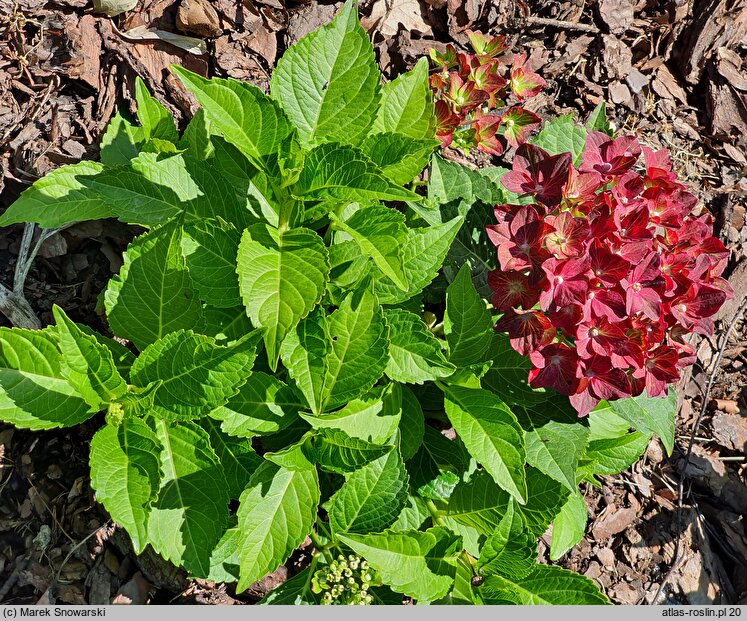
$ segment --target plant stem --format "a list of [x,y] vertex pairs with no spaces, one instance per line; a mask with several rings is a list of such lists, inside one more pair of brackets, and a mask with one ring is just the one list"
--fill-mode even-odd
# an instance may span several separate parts
[[446,526],[446,523],[436,506],[432,499],[426,499],[426,505],[434,523],[440,526]]
[[315,548],[324,555],[328,562],[330,563],[335,559],[329,549],[328,545],[323,544],[316,532],[312,529],[309,536]]
[[24,297],[18,295],[0,283],[0,313],[4,314],[15,327],[30,329],[41,329],[41,322],[32,309]]

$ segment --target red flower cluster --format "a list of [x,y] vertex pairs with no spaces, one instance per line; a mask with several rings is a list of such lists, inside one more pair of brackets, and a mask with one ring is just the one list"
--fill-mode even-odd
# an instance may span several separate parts
[[[695,361],[694,350],[683,338],[689,333],[712,334],[712,316],[734,292],[721,276],[730,252],[712,234],[711,214],[691,215],[697,200],[678,180],[665,149],[654,152],[629,135],[614,139],[593,130],[588,135],[581,165],[575,169],[568,153],[553,156],[529,143],[518,148],[512,170],[501,179],[506,188],[520,195],[534,197],[534,204],[496,206],[498,224],[487,226],[488,236],[496,246],[500,268],[489,273],[493,307],[505,312],[494,328],[508,332],[513,349],[531,359],[530,386],[551,388],[567,396],[580,416],[586,415],[600,400],[612,400],[646,393],[652,397],[666,394],[668,384],[679,379],[679,370]],[[644,166],[634,169],[643,150]]]
[[507,144],[516,147],[525,142],[529,131],[541,124],[541,119],[535,114],[516,105],[509,108],[501,115],[489,113],[494,109],[505,106],[510,91],[520,103],[538,94],[546,82],[532,70],[525,54],[514,56],[510,70],[502,56],[507,49],[506,38],[502,36],[486,37],[479,33],[468,31],[468,35],[475,54],[457,53],[451,44],[443,54],[431,49],[430,57],[441,68],[430,76],[430,83],[435,95],[435,106],[437,121],[437,136],[441,141],[442,147],[455,146],[466,149],[476,146],[480,151],[501,156]]

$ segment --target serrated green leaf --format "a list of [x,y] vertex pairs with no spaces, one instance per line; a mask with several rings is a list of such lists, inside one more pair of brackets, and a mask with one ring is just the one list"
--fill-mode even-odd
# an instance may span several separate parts
[[531,411],[522,417],[525,433],[527,462],[562,484],[572,493],[577,489],[576,471],[579,461],[583,455],[587,445],[589,434],[588,424],[577,417],[575,412],[567,404],[563,410],[557,411],[547,402],[538,407],[538,412]]
[[220,219],[205,219],[198,223],[185,225],[181,242],[182,251],[193,283],[203,301],[215,307],[228,308],[240,306],[241,300],[235,262],[241,235],[235,227]]
[[219,345],[228,345],[238,340],[254,329],[243,306],[229,309],[225,309],[207,306],[203,306],[201,318],[195,327],[195,331],[215,339]]
[[240,568],[240,579],[237,586],[237,593],[245,590],[251,583],[278,568],[303,541],[313,527],[320,495],[316,469],[310,465],[305,469],[287,469],[265,461],[253,475],[247,488],[241,496],[238,514],[242,554]]
[[24,191],[20,196],[0,217],[0,227],[23,222],[34,222],[44,228],[55,228],[79,221],[92,220],[114,217],[116,213],[111,205],[102,203],[97,192],[93,191],[89,185],[90,181],[106,168],[98,162],[84,161],[76,164],[63,166],[45,175]]
[[44,330],[33,330],[0,328],[0,420],[13,424],[17,427],[36,430],[72,426],[89,419],[97,412],[97,408],[89,406],[69,382],[64,378],[61,367],[61,356],[56,328],[51,327]]
[[389,532],[378,534],[358,535],[348,534],[337,537],[366,560],[377,571],[382,580],[394,590],[414,598],[420,603],[426,603],[443,597],[453,585],[456,568],[456,558],[461,550],[459,537],[440,527],[435,527],[423,532],[417,531]]
[[373,293],[365,289],[349,294],[338,308],[326,318],[328,335],[331,342],[331,349],[326,358],[326,370],[321,390],[321,410],[330,410],[350,402],[366,393],[383,374],[388,358],[389,343],[387,326],[381,309]]
[[350,401],[345,407],[333,412],[318,416],[301,413],[300,416],[315,429],[338,429],[344,431],[347,435],[376,444],[385,444],[391,439],[400,422],[402,414],[402,400],[401,387],[394,383],[387,386],[376,387],[365,396]]
[[414,201],[420,200],[419,195],[403,188],[386,177],[380,169],[360,150],[351,146],[335,143],[327,143],[316,147],[307,154],[299,177],[292,190],[294,195],[305,201],[331,200],[336,201],[362,201],[391,200]]
[[422,444],[424,436],[424,417],[423,410],[417,398],[412,391],[406,386],[401,386],[402,396],[402,415],[399,428],[400,434],[400,450],[403,460],[407,460],[414,456]]
[[168,560],[183,567],[195,576],[205,576],[209,573],[211,552],[223,533],[228,521],[228,507],[229,495],[220,461],[211,447],[208,433],[195,424],[183,421],[177,425],[161,421],[155,421],[155,433],[162,448],[160,459],[163,476],[157,500],[152,504],[148,524],[148,539],[154,550]]
[[484,469],[474,473],[468,481],[463,481],[456,485],[447,501],[439,500],[436,505],[443,511],[445,516],[465,525],[473,528],[483,535],[490,536],[499,526],[507,510],[510,500],[508,493],[498,487],[490,475]]
[[545,565],[537,565],[530,575],[517,580],[501,576],[489,576],[478,589],[486,604],[511,603],[522,605],[592,605],[609,604],[608,600],[591,580],[579,574],[557,567]]
[[101,139],[100,146],[100,162],[108,166],[125,165],[138,155],[145,140],[144,129],[133,124],[118,111],[111,119]]
[[493,362],[491,368],[482,378],[482,385],[496,394],[507,404],[511,406],[519,406],[523,408],[533,408],[548,401],[551,397],[551,393],[543,389],[535,390],[530,387],[528,381],[528,374],[531,367],[531,363],[528,358],[517,353],[511,346],[507,335],[494,333],[489,353]]
[[415,139],[403,133],[394,133],[388,132],[373,134],[367,137],[361,146],[362,152],[370,158],[387,178],[400,185],[408,183],[420,174],[427,165],[432,154],[440,143],[432,139]]
[[359,209],[345,223],[334,214],[330,214],[330,218],[337,227],[352,237],[364,255],[370,257],[381,271],[392,280],[397,287],[402,290],[407,290],[407,283],[404,271],[404,249],[408,239],[408,229],[405,224],[405,218],[403,214],[393,209],[388,208],[382,205],[377,205],[366,208]]
[[175,222],[141,236],[131,243],[124,255],[124,263],[119,274],[111,278],[105,293],[105,305],[110,326],[114,333],[131,341],[141,350],[172,332],[193,327],[200,319],[201,307],[180,249],[181,229]]
[[189,331],[179,331],[170,334],[145,349],[133,365],[131,372],[132,383],[143,388],[154,382],[161,382],[153,394],[152,412],[158,416],[170,420],[185,420],[198,418],[225,404],[248,378],[256,355],[256,347],[261,335],[258,331],[250,334],[235,344],[227,347],[219,346],[209,337]]
[[206,79],[181,67],[172,66],[172,70],[195,97],[205,111],[205,115],[213,130],[223,136],[225,140],[236,147],[258,168],[270,174],[278,173],[277,154],[281,144],[293,131],[289,121],[277,103],[254,86],[232,79],[222,79],[218,78]]
[[462,217],[457,217],[445,223],[424,228],[408,229],[408,241],[405,247],[404,262],[404,267],[408,288],[406,292],[401,291],[385,279],[376,279],[375,284],[375,291],[381,304],[398,304],[411,298],[417,294],[435,278],[457,233],[463,222]]
[[610,402],[610,406],[617,414],[626,420],[639,431],[646,433],[655,433],[659,438],[667,450],[667,454],[671,455],[674,444],[674,424],[676,412],[674,390],[670,388],[667,398],[650,398],[644,395]]
[[313,446],[310,457],[325,470],[342,474],[352,472],[379,458],[386,453],[391,451],[390,447],[378,445],[356,438],[351,437],[339,430],[328,428],[321,428],[313,438]]
[[395,521],[404,507],[407,500],[408,477],[397,448],[392,446],[387,453],[346,476],[346,481],[331,498],[328,511],[331,529],[336,533],[358,533],[381,532]]
[[526,530],[523,519],[515,507],[514,501],[510,501],[507,507],[506,512],[495,530],[486,540],[481,550],[478,566],[482,575],[492,575],[497,574],[519,580],[530,573],[536,564],[537,552],[537,539]]
[[244,231],[239,248],[237,273],[238,271],[241,295],[253,325],[265,328],[264,337],[268,359],[273,370],[277,365],[281,343],[302,318],[306,316],[320,301],[325,289],[329,273],[328,254],[322,239],[313,231],[302,228],[292,229],[281,232],[268,225],[258,224],[250,227]]
[[385,316],[390,332],[389,358],[385,370],[387,376],[396,382],[421,384],[427,381],[435,381],[440,378],[447,377],[453,373],[455,368],[443,355],[440,343],[417,315],[400,309],[386,309]]
[[223,469],[228,489],[229,497],[233,499],[238,499],[245,488],[254,472],[262,462],[262,458],[255,453],[249,439],[232,437],[224,433],[220,428],[220,424],[212,418],[206,417],[199,421],[200,426],[209,433],[210,443],[220,462]]
[[459,368],[486,361],[493,334],[493,320],[484,302],[475,289],[471,279],[469,265],[464,264],[457,276],[447,289],[446,296],[446,309],[444,317],[444,330],[449,346],[449,361]]
[[543,149],[552,155],[568,152],[572,154],[574,165],[579,165],[584,148],[587,133],[586,129],[576,124],[573,115],[562,115],[545,123],[542,130],[530,142]]
[[598,439],[589,442],[584,456],[587,460],[592,460],[591,464],[584,467],[584,470],[600,475],[609,475],[616,474],[625,470],[638,460],[647,448],[651,438],[650,434],[645,434],[638,431],[634,431],[618,438]]
[[543,535],[549,525],[556,517],[565,503],[569,495],[569,491],[559,483],[535,468],[530,466],[526,472],[528,495],[528,500],[526,504],[517,508],[521,512],[529,531],[538,537]]
[[166,108],[149,93],[145,84],[140,77],[136,75],[135,84],[135,96],[137,104],[137,115],[143,129],[145,141],[153,138],[160,139],[176,143],[178,139],[178,133],[173,118]]
[[411,71],[401,74],[396,78],[383,86],[382,91],[381,103],[371,133],[393,132],[400,133],[417,140],[424,140],[433,139],[435,135],[436,122],[432,91],[428,81],[428,62],[427,58],[421,58]]
[[609,121],[606,114],[606,105],[604,101],[601,101],[595,108],[590,115],[585,125],[586,129],[598,131],[605,133],[611,137],[615,134],[614,133],[611,128]]
[[474,577],[474,569],[470,562],[468,562],[464,556],[460,556],[457,561],[457,566],[454,586],[451,592],[442,600],[436,603],[442,603],[453,605],[482,605],[482,601],[479,595],[473,590],[472,581]]
[[91,485],[96,493],[96,500],[102,503],[113,519],[126,529],[131,538],[135,552],[141,553],[148,542],[148,529],[149,505],[156,497],[159,490],[161,477],[159,456],[161,449],[157,436],[147,423],[138,418],[125,418],[119,426],[108,424],[98,430],[91,441],[90,453]]
[[324,310],[320,308],[313,311],[305,318],[300,321],[297,325],[286,337],[281,346],[280,354],[284,365],[314,414],[320,414],[322,407],[322,391],[327,365],[327,357],[331,349],[331,342],[327,333],[327,325]]
[[409,495],[405,506],[402,510],[396,521],[388,528],[393,531],[418,530],[431,516],[426,504],[425,500],[418,496]]
[[332,142],[359,144],[368,132],[375,118],[380,98],[380,74],[375,60],[373,48],[357,17],[357,6],[348,1],[332,22],[307,35],[288,49],[278,62],[270,83],[271,95],[281,104],[299,132],[302,142],[308,145]]
[[69,319],[61,308],[55,305],[53,311],[57,326],[60,352],[60,373],[91,406],[100,409],[105,405],[115,400],[127,391],[127,384],[117,370],[112,353],[106,346],[98,342],[96,338],[83,332],[76,324]]
[[489,205],[506,202],[507,197],[505,189],[493,182],[479,172],[435,155],[432,160],[428,186],[428,197],[440,204],[450,203],[458,200],[458,213],[463,216],[475,202],[479,200]]
[[298,419],[298,410],[304,406],[288,386],[276,377],[260,372],[254,372],[238,391],[225,405],[214,410],[209,414],[212,418],[221,421],[221,430],[228,435],[248,438],[252,436],[275,433],[288,426]]
[[411,478],[412,486],[420,496],[433,499],[441,499],[449,497],[469,466],[469,456],[460,441],[448,439],[429,425],[425,425],[422,445],[412,459],[408,461],[407,468]]
[[499,486],[507,491],[523,505],[527,499],[526,478],[524,469],[526,458],[524,443],[524,433],[510,409],[494,394],[485,390],[451,386],[445,390],[445,406],[446,412],[456,431],[472,455],[491,475]]
[[553,522],[550,556],[551,560],[556,561],[575,545],[583,538],[588,517],[588,511],[582,495],[575,489],[574,492],[570,495]]
[[184,149],[189,156],[195,159],[202,161],[206,160],[212,156],[215,150],[211,140],[211,133],[204,109],[200,108],[195,113],[187,125],[178,144],[179,149]]
[[217,583],[224,582],[236,582],[239,578],[239,567],[241,550],[240,545],[241,534],[236,524],[237,521],[235,516],[229,518],[229,527],[225,531],[211,553],[210,564],[210,568],[207,579]]

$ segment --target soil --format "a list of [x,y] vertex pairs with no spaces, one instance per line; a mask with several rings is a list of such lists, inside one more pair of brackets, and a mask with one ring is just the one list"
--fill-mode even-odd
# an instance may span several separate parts
[[[747,326],[743,303],[747,290],[747,0],[559,0],[553,3],[509,0],[361,0],[360,11],[386,78],[409,68],[430,48],[466,44],[466,29],[506,34],[517,51],[526,50],[549,84],[531,106],[544,117],[569,112],[583,119],[604,99],[614,123],[653,147],[670,149],[677,169],[701,199],[698,209],[714,214],[717,234],[732,252],[726,274],[736,295],[717,315],[715,337],[698,341],[698,362],[677,387],[680,407],[675,451],[668,457],[656,439],[632,469],[583,489],[590,517],[584,539],[557,563],[594,579],[614,603],[747,604]],[[87,0],[0,0],[0,210],[11,203],[25,187],[59,165],[97,158],[100,135],[117,108],[131,109],[135,75],[139,75],[183,126],[196,104],[168,73],[167,66],[176,62],[203,74],[247,80],[265,89],[273,67],[288,45],[331,18],[341,3],[270,0],[133,0],[134,8],[114,17],[92,13]],[[76,429],[31,433],[0,425],[0,603],[179,603],[252,604],[304,564],[305,551],[300,550],[288,564],[237,596],[231,587],[191,579],[153,554],[134,555],[127,539],[93,498],[87,471],[88,442],[101,421],[96,418]],[[121,267],[121,254],[136,230],[109,221],[78,224],[45,241],[26,282],[25,295],[42,323],[50,323],[52,304],[61,305],[73,319],[101,328],[97,300],[109,277]],[[23,227],[0,230],[0,282],[11,287]],[[124,34],[140,26],[197,38],[183,49],[161,40],[145,40]],[[539,543],[539,561],[548,562],[549,533]]]

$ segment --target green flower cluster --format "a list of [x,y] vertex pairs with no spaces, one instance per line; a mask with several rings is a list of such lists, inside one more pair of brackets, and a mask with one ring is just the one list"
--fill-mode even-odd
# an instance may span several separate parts
[[367,561],[351,554],[347,557],[340,555],[327,566],[315,572],[312,582],[312,590],[318,594],[324,592],[321,602],[324,605],[370,605],[373,601],[373,597],[368,591],[370,586],[374,581],[375,571],[368,565]]

